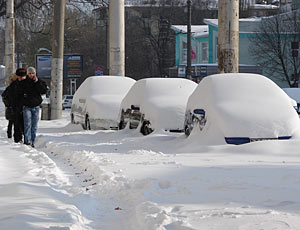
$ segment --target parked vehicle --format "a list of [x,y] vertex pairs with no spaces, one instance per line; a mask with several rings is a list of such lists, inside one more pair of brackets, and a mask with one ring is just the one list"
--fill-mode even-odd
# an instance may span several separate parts
[[124,129],[127,124],[130,129],[139,128],[141,133],[144,135],[148,135],[154,130],[183,131],[184,125],[184,116],[187,100],[190,94],[193,92],[197,85],[196,83],[190,80],[177,78],[149,78],[145,79],[141,79],[134,84],[122,101],[119,118],[119,129]]
[[[199,136],[200,141],[215,143],[240,144],[261,140],[288,139],[294,135],[299,126],[299,118],[293,106],[295,102],[281,89],[273,82],[269,79],[261,75],[256,74],[234,73],[228,74],[218,74],[209,76],[203,79],[188,100],[185,118],[185,134],[188,135],[192,132]],[[195,126],[197,128],[194,132]]]
[[71,108],[72,105],[73,95],[64,95],[63,100],[62,106],[63,110],[67,108]]
[[47,95],[42,95],[42,101],[41,105],[46,104],[50,104],[50,98],[48,97],[45,96]]
[[135,82],[135,80],[128,77],[114,76],[91,76],[86,79],[80,86],[77,90],[74,95],[72,104],[71,109],[71,122],[77,124],[81,124],[83,128],[88,130],[93,129],[118,129],[118,115],[120,108],[121,101]]
[[288,95],[293,99],[295,100],[295,104],[294,106],[298,114],[300,115],[300,88],[283,88],[283,89],[287,95]]

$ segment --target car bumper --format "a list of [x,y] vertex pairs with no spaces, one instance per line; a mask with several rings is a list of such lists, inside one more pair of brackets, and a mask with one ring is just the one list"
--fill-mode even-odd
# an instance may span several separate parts
[[257,141],[270,140],[286,140],[291,138],[291,136],[279,136],[281,137],[273,138],[257,138],[241,137],[225,137],[225,140],[227,144],[232,144],[237,145],[244,144]]

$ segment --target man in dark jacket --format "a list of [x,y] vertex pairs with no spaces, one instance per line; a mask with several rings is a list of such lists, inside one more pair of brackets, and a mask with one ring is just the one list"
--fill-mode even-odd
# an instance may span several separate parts
[[24,144],[31,145],[33,148],[36,136],[37,126],[39,118],[40,104],[42,103],[42,99],[41,95],[46,94],[47,90],[47,86],[45,82],[37,78],[35,68],[30,66],[27,70],[28,76],[27,74],[26,78],[23,83],[24,97],[23,104],[24,132]]

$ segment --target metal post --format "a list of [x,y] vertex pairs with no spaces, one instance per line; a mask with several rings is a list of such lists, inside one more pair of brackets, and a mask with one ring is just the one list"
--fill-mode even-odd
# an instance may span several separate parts
[[218,73],[225,73],[238,72],[239,62],[239,4],[239,0],[219,0],[218,3]]
[[109,21],[108,12],[109,11],[106,11],[105,20],[105,45],[106,43],[105,48],[106,63],[105,70],[105,75],[109,75],[109,24],[108,19]]
[[186,78],[188,79],[192,79],[191,70],[191,0],[187,0],[187,61],[186,74]]
[[14,9],[14,0],[7,0],[6,3],[6,10],[5,39],[5,85],[8,86],[9,84],[9,79],[10,75],[14,72],[15,66],[14,53],[15,55],[15,30]]
[[63,63],[64,33],[64,29],[65,7],[65,0],[54,0],[54,11],[53,22],[54,26],[53,33],[52,54],[51,73],[50,99],[51,111],[51,120],[56,119],[60,119],[62,116],[62,103],[63,81]]
[[112,75],[125,76],[125,22],[124,24],[125,19],[124,10],[125,12],[124,4],[124,0],[111,0],[109,6],[109,48],[109,74]]

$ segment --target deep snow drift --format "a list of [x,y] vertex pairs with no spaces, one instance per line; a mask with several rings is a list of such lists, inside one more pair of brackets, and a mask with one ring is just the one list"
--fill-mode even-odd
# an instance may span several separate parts
[[170,134],[158,130],[145,138],[136,130],[108,131],[83,131],[79,125],[70,125],[69,110],[63,111],[63,119],[54,121],[40,121],[37,140],[36,149],[20,144],[16,144],[6,138],[6,128],[7,122],[3,116],[4,107],[1,103],[0,111],[0,229],[40,229],[63,230],[71,229],[132,230],[179,230],[196,229],[215,230],[300,229],[300,139],[295,139],[280,141],[262,141],[238,146],[226,145],[211,146],[207,145],[199,145],[196,135],[187,138],[182,134]]

